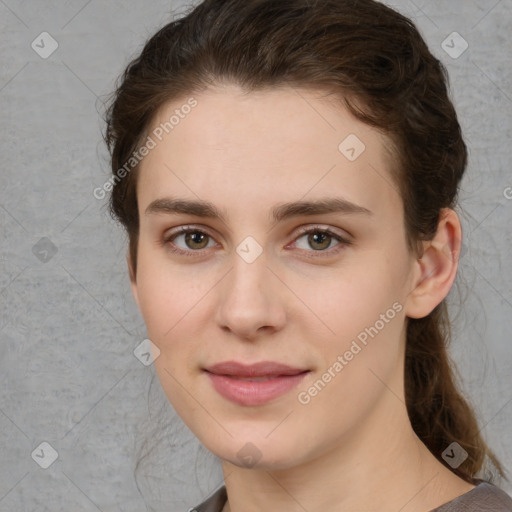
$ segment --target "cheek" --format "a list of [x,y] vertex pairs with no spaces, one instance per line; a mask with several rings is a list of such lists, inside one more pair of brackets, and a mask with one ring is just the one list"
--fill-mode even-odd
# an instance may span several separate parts
[[197,279],[191,279],[190,272],[186,273],[171,267],[169,263],[142,250],[140,254],[137,284],[140,309],[146,326],[148,338],[159,348],[160,352],[153,365],[162,387],[170,402],[182,418],[188,418],[195,409],[196,404],[189,393],[183,391],[183,386],[190,390],[195,397],[200,395],[197,390],[191,391],[190,384],[193,370],[190,366],[190,361],[195,361],[191,356],[196,348],[199,338],[196,331],[199,325],[194,320],[194,314],[198,313],[202,304],[201,297],[205,295],[208,285],[198,286]]
[[175,401],[180,392],[179,385],[170,375],[182,382],[196,376],[198,354],[202,354],[205,336],[204,331],[206,327],[205,319],[212,318],[212,306],[209,293],[222,276],[214,269],[205,268],[201,271],[189,265],[174,265],[163,255],[141,248],[137,284],[140,309],[146,326],[148,337],[159,349],[160,353],[154,364],[165,390],[172,394]]
[[142,269],[137,278],[137,282],[139,302],[140,309],[146,325],[149,337],[161,347],[162,342],[165,337],[165,333],[174,325],[177,314],[176,308],[176,304],[180,304],[178,299],[181,294],[176,288],[169,289],[164,280],[157,278],[156,273],[150,270]]
[[305,340],[309,340],[310,347],[318,356],[319,365],[317,378],[324,375],[332,392],[324,394],[324,399],[332,400],[361,405],[383,386],[379,379],[387,381],[399,362],[402,348],[401,337],[405,320],[400,277],[400,261],[392,262],[376,254],[370,259],[362,258],[356,266],[338,272],[337,276],[317,282],[317,287],[312,288],[303,283],[303,287],[298,292],[314,312],[305,323]]
[[167,339],[171,339],[182,321],[186,319],[188,313],[200,299],[201,293],[205,294],[197,281],[192,277],[190,269],[184,270],[176,266],[172,266],[165,256],[141,245],[138,258],[137,285],[137,291],[140,309],[148,330],[148,334],[153,336],[159,345],[165,344]]
[[[394,272],[393,268],[383,262],[363,262],[348,269],[342,269],[337,272],[316,280],[314,286],[309,282],[302,282],[302,286],[297,291],[297,295],[304,297],[304,301],[310,309],[323,323],[323,330],[327,338],[331,337],[333,341],[340,338],[350,339],[357,336],[361,331],[379,321],[382,314],[389,312],[385,319],[394,318],[398,307],[393,308],[394,302],[400,302],[402,294],[399,280],[393,277],[400,274]],[[382,327],[380,321],[377,327]]]
[[[325,282],[321,292],[308,296],[317,307],[316,312],[325,325],[312,316],[304,332],[304,339],[309,340],[310,350],[315,353],[318,365],[316,373],[300,387],[299,409],[311,418],[319,418],[313,422],[324,432],[323,436],[328,439],[340,432],[346,431],[366,417],[380,398],[391,389],[399,396],[400,390],[395,388],[396,376],[401,374],[400,368],[402,345],[401,340],[405,316],[391,268],[376,264],[373,268],[367,267],[360,271],[354,270],[349,278],[340,277],[337,281],[333,279]],[[314,445],[316,437],[305,436],[304,443]],[[315,331],[322,332],[322,336],[315,335]]]

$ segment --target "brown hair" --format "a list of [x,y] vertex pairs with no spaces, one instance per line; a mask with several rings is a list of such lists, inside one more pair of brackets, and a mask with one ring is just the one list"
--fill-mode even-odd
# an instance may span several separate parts
[[[223,83],[237,84],[246,92],[286,86],[329,91],[359,119],[383,132],[390,138],[395,158],[393,178],[403,198],[405,230],[410,249],[420,255],[422,241],[434,237],[442,208],[455,206],[459,184],[467,164],[467,152],[456,114],[447,91],[448,76],[444,67],[430,52],[414,24],[406,17],[378,2],[371,0],[205,0],[183,17],[166,25],[150,38],[140,54],[126,68],[108,111],[105,139],[111,153],[114,176],[146,138],[150,124],[158,110],[166,103]],[[457,388],[453,365],[447,353],[451,327],[444,299],[427,317],[407,320],[405,390],[407,410],[414,431],[434,455],[453,472],[470,482],[483,467],[487,455],[501,476],[506,478],[502,466],[482,438],[474,412]],[[129,236],[131,259],[136,272],[139,221],[136,195],[137,165],[124,178],[115,180],[110,203],[111,212],[125,227]],[[468,457],[458,468],[451,468],[442,457],[443,452],[454,440],[467,451]]]

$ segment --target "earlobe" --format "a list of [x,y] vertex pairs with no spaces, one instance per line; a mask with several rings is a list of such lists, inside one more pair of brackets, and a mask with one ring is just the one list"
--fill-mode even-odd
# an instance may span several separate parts
[[139,308],[138,292],[136,279],[136,275],[132,260],[129,252],[128,250],[126,257],[127,264],[129,273],[131,287],[133,296],[136,303]]
[[432,240],[424,243],[424,251],[422,257],[415,262],[415,270],[410,292],[407,297],[405,311],[407,316],[411,318],[422,318],[426,316],[448,295],[456,276],[458,265],[458,260],[461,248],[462,231],[460,221],[456,213],[452,209],[444,208],[441,213],[436,234]]

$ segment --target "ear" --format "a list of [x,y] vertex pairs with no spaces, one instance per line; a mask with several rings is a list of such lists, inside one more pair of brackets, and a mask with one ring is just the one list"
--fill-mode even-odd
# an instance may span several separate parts
[[136,274],[132,259],[130,255],[130,251],[128,249],[127,253],[126,258],[129,274],[131,287],[133,296],[137,305],[140,309],[138,296],[138,292],[136,278]]
[[411,318],[422,318],[426,316],[448,295],[456,276],[461,247],[462,233],[460,221],[456,213],[452,209],[444,208],[441,212],[436,234],[432,240],[424,243],[424,251],[422,257],[415,262],[412,274],[411,290],[407,297],[405,307],[405,314]]

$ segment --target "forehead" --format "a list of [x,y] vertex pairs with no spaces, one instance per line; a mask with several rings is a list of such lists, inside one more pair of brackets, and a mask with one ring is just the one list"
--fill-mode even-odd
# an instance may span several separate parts
[[317,91],[292,88],[275,89],[246,93],[236,86],[225,86],[175,100],[163,106],[153,120],[148,133],[155,145],[141,162],[137,191],[141,211],[152,201],[164,195],[205,199],[228,209],[242,210],[249,203],[253,209],[272,207],[275,203],[337,195],[381,213],[400,202],[398,192],[390,173],[392,158],[389,151],[390,140],[380,132],[356,119],[344,108]]

